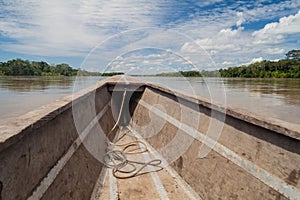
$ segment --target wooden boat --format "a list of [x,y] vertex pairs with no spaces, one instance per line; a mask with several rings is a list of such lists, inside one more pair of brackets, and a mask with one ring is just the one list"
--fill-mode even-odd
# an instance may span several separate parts
[[103,80],[91,87],[26,114],[13,121],[2,122],[0,138],[0,199],[148,199],[300,199],[300,135],[299,128],[283,122],[266,120],[240,110],[215,105],[203,99],[176,92],[162,86],[125,76],[117,76]]

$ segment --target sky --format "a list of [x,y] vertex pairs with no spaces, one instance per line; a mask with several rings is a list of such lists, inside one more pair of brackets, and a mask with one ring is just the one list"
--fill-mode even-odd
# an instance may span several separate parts
[[91,71],[122,71],[138,73],[147,73],[186,70],[211,70],[247,64],[263,60],[277,60],[285,57],[285,53],[293,49],[300,49],[300,0],[243,1],[221,0],[202,1],[190,0],[185,1],[165,0],[55,0],[48,1],[32,0],[0,0],[0,62],[18,58],[36,61],[45,61],[51,64],[67,63],[76,68],[82,68]]

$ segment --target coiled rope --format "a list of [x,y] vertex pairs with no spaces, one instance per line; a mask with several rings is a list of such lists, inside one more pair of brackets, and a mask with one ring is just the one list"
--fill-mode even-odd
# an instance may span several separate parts
[[[104,157],[104,163],[107,168],[112,168],[112,172],[115,177],[121,179],[125,179],[134,177],[140,175],[156,171],[159,171],[163,169],[160,165],[162,161],[159,159],[154,159],[147,162],[143,162],[139,161],[129,160],[126,155],[133,154],[141,154],[149,151],[148,150],[146,144],[140,141],[135,137],[129,134],[129,129],[125,127],[120,127],[120,132],[125,133],[120,137],[118,133],[115,137],[114,142],[109,141],[109,136],[113,133],[119,124],[121,116],[123,111],[125,99],[127,93],[127,89],[125,87],[120,108],[120,111],[117,120],[115,124],[107,135],[107,146],[106,153]],[[120,144],[115,144],[119,141],[126,136],[134,138],[134,141],[128,143]],[[151,166],[156,167],[156,170],[152,170],[143,172],[142,171],[146,166]],[[137,165],[141,165],[138,169]],[[120,175],[125,174],[127,175]]]

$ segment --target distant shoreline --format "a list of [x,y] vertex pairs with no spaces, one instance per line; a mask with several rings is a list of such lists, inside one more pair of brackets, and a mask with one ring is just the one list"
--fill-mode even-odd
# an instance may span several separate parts
[[[260,62],[253,63],[248,66],[244,65],[237,67],[230,67],[226,69],[221,69],[212,71],[208,71],[204,70],[200,71],[195,70],[189,71],[167,72],[157,74],[147,75],[132,75],[135,76],[145,76],[168,77],[211,77],[234,78],[300,78],[300,61],[298,57],[294,59],[289,58],[276,61],[270,61],[264,60]],[[4,63],[0,62],[0,76],[42,76],[46,77],[61,76],[108,76],[121,75],[125,72],[108,72],[104,73],[96,72],[89,72],[85,70],[81,69],[74,69],[67,64],[50,65],[47,63],[42,61],[38,62],[18,59],[13,59],[15,60],[10,60]]]
[[44,77],[51,76],[77,76],[78,74],[82,76],[110,76],[124,74],[123,72],[109,72],[105,73],[95,72],[90,72],[83,69],[75,69],[70,66],[69,65],[64,63],[55,65],[50,65],[46,62],[42,61],[35,62],[37,61],[33,61],[18,59],[12,59],[14,60],[9,60],[6,62],[0,62],[0,76],[46,76]]

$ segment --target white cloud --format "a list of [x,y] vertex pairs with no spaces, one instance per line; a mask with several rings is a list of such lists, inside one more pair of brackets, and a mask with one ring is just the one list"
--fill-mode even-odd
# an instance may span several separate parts
[[[236,66],[260,60],[255,59],[262,57],[266,59],[277,59],[279,55],[281,58],[285,52],[292,48],[297,48],[299,45],[300,28],[299,20],[300,18],[300,10],[297,14],[280,18],[278,22],[268,24],[263,28],[253,32],[246,30],[241,26],[236,29],[225,27],[218,31],[211,32],[209,36],[197,38],[194,43],[192,42],[187,42],[182,46],[181,51],[196,54],[199,48],[198,45],[199,45],[210,53],[215,63],[218,63],[218,67]],[[244,14],[237,14],[242,18],[236,25],[244,23]],[[288,40],[297,41],[293,44]],[[234,16],[231,21],[234,22]],[[251,60],[254,56],[255,60]]]
[[1,5],[2,15],[0,12],[0,33],[6,37],[14,39],[18,43],[7,43],[1,44],[1,48],[21,53],[37,55],[59,56],[62,52],[64,56],[73,56],[84,55],[92,48],[97,45],[110,36],[121,31],[133,28],[150,26],[155,23],[155,12],[151,10],[155,7],[156,3],[154,2],[131,0],[126,1],[122,0],[118,0],[110,1],[106,0],[102,1],[70,1],[72,0],[62,1],[58,0],[44,1],[33,0],[26,2],[9,0]]
[[247,8],[247,6],[244,7],[242,6],[238,8],[243,12],[243,16],[246,21],[249,22],[254,22],[258,21],[262,19],[267,20],[271,20],[275,18],[282,17],[286,16],[291,14],[291,9],[295,9],[298,10],[300,5],[300,1],[296,0],[284,1],[280,1],[273,3],[267,4],[266,5],[264,0],[258,0],[253,3],[253,8],[251,9]]
[[230,28],[220,30],[219,32],[212,37],[208,38],[201,39],[197,39],[194,43],[190,42],[185,43],[181,48],[182,52],[197,52],[199,47],[199,46],[208,51],[213,50],[214,52],[215,53],[223,50],[232,51],[236,51],[241,49],[241,45],[245,45],[244,39],[241,34],[241,33],[243,29],[242,27],[234,30]]
[[243,22],[244,23],[246,21],[243,16],[243,13],[241,12],[237,12],[237,16],[239,17],[238,21],[236,22],[236,26],[241,26]]
[[300,9],[297,14],[286,17],[280,18],[279,22],[275,22],[271,23],[265,25],[264,28],[254,32],[251,35],[255,37],[254,44],[271,44],[282,43],[287,35],[294,34],[299,34],[300,32]]
[[229,61],[224,61],[222,64],[222,65],[227,66],[234,64],[233,63]]
[[261,57],[257,58],[253,58],[250,63],[254,63],[263,61],[263,58]]
[[222,2],[224,0],[210,0],[208,1],[201,1],[197,2],[197,5],[203,7],[215,4],[216,3]]
[[[126,73],[152,74],[156,71],[164,72],[169,71],[192,70],[196,69],[189,61],[172,51],[165,51],[157,49],[152,49],[152,52],[145,54],[142,49],[140,49],[117,58],[111,63],[108,69],[109,71],[113,71],[120,70]],[[132,70],[134,66],[134,71]]]
[[286,51],[282,48],[274,47],[276,48],[270,48],[266,49],[265,53],[266,52],[268,54],[273,55],[282,54]]

